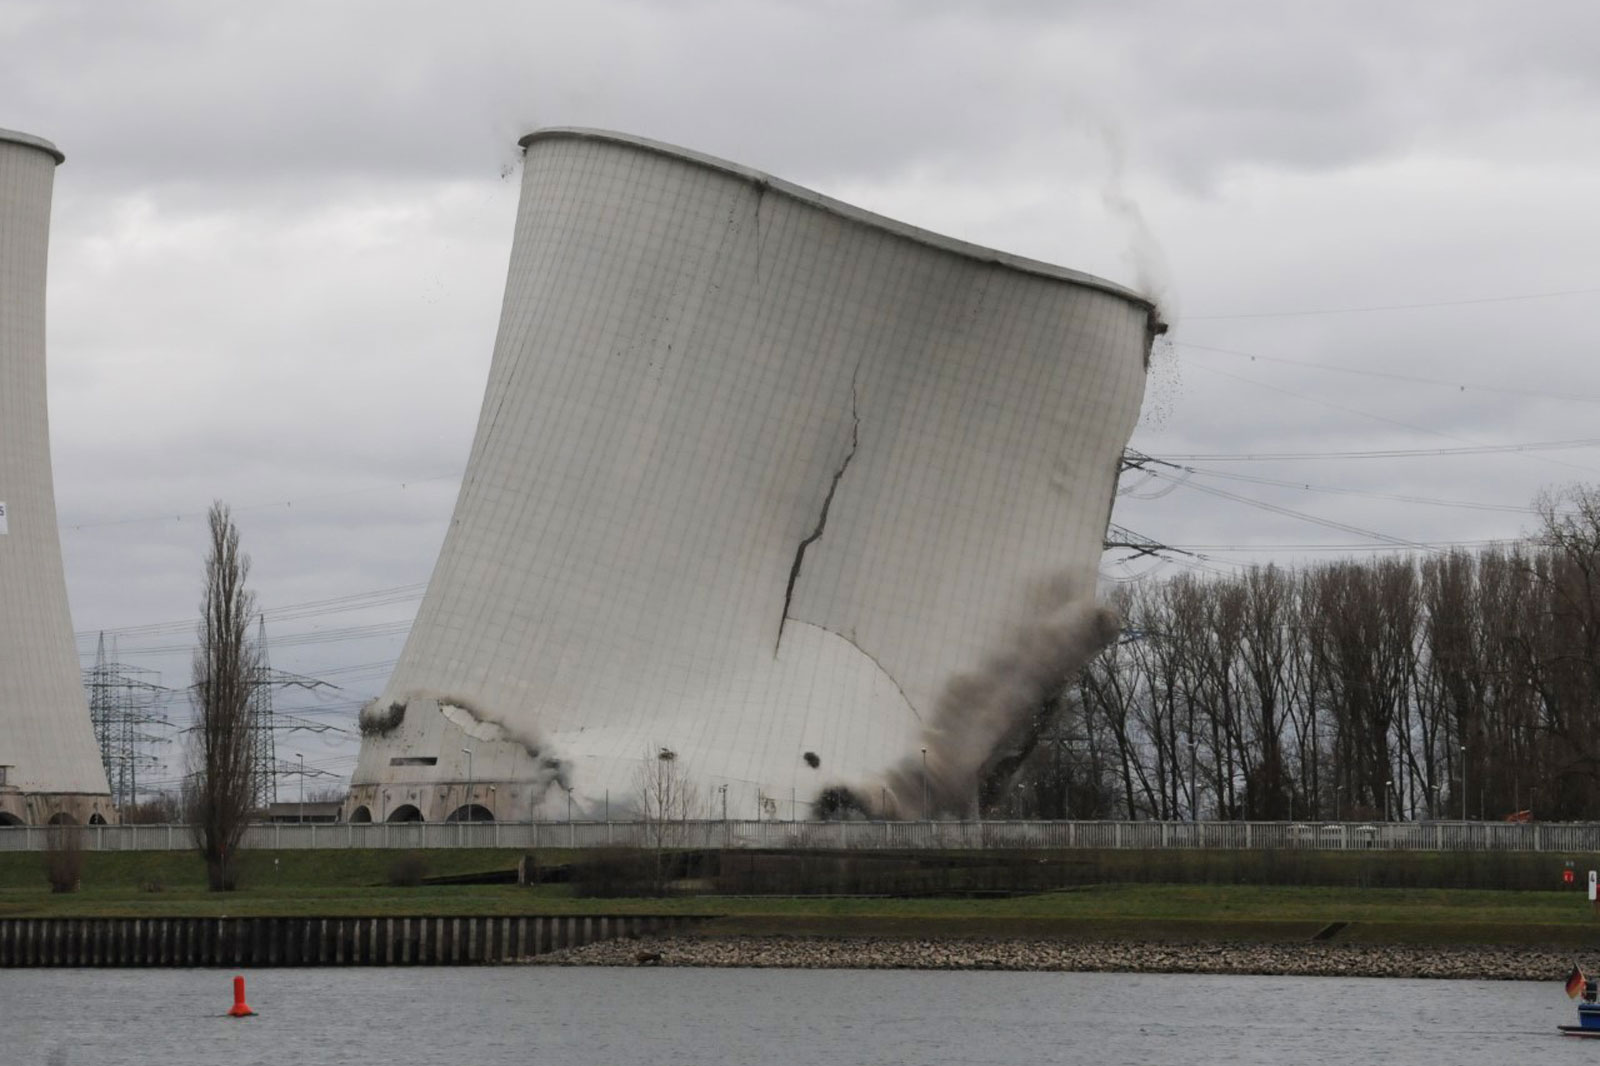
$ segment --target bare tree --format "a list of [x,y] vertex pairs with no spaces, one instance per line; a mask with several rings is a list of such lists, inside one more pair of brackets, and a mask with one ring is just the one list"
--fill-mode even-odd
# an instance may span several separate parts
[[238,882],[237,852],[255,800],[251,700],[260,651],[248,637],[255,610],[254,595],[245,586],[250,559],[239,550],[239,535],[226,505],[215,501],[208,516],[210,537],[197,647],[193,667],[193,697],[197,714],[189,750],[188,808],[196,845],[205,861],[211,890],[233,890]]
[[178,792],[164,791],[146,796],[142,801],[124,806],[121,813],[121,824],[175,824],[184,822],[186,814],[183,803],[183,798]]
[[655,851],[657,887],[662,883],[666,848],[683,844],[684,824],[698,804],[698,791],[689,777],[684,763],[675,752],[665,746],[657,746],[652,750],[647,750],[635,769],[633,785],[639,820],[644,824],[648,845]]

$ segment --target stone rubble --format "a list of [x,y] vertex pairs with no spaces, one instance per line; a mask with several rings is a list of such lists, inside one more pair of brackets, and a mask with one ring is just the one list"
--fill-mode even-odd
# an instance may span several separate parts
[[924,939],[879,937],[669,936],[599,942],[525,960],[538,965],[617,966],[652,965],[684,967],[759,967],[766,968],[1056,971],[1424,978],[1429,979],[1562,980],[1574,965],[1575,954],[1554,949],[1486,946],[1429,946],[1322,943],[1178,943],[1096,942],[1043,939]]

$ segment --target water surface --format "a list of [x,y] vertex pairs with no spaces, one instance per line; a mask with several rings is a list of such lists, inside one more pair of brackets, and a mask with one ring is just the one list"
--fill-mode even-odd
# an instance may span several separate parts
[[582,1066],[816,1066],[820,1064],[1090,1064],[1094,1066],[1225,1063],[1295,1066],[1343,1063],[1480,1064],[1589,1062],[1600,1053],[1597,1043],[1559,1038],[1554,1027],[1576,1019],[1559,983],[1042,973],[488,967],[262,970],[246,973],[255,1019],[227,1020],[232,973],[218,970],[0,970],[0,1064],[7,1066],[288,1066],[355,1063],[400,1066],[551,1064]]

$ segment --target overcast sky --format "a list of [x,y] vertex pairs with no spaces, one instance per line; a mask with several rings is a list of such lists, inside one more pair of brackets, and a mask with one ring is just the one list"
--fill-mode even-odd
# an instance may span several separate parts
[[[182,687],[201,574],[203,513],[214,497],[235,506],[278,667],[338,683],[339,692],[286,697],[312,720],[351,727],[354,707],[382,688],[442,539],[477,415],[497,322],[518,188],[518,136],[545,124],[610,127],[719,155],[936,231],[1143,287],[1160,298],[1174,327],[1155,363],[1135,448],[1155,456],[1411,451],[1596,438],[1600,379],[1586,326],[1600,296],[1594,253],[1600,233],[1600,6],[1589,3],[1226,3],[905,2],[126,3],[0,2],[0,126],[51,138],[68,156],[56,177],[49,287],[50,394],[56,489],[73,615],[91,659],[98,630],[116,638],[120,658]],[[1306,460],[1180,460],[1198,470],[1182,485],[1128,478],[1114,521],[1150,538],[1199,550],[1207,567],[1334,558],[1359,544],[1480,542],[1530,531],[1529,501],[1546,486],[1600,479],[1600,447],[1541,451]],[[354,739],[293,733],[279,753],[346,775]],[[1202,490],[1217,490],[1352,528],[1331,528]],[[1106,576],[1124,580],[1152,570],[1107,556]]]

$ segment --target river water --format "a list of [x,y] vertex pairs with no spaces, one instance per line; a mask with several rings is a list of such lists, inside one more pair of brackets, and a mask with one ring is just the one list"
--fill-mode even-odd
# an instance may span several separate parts
[[1095,1066],[1227,1063],[1285,1066],[1344,1063],[1477,1064],[1588,1062],[1600,1051],[1594,1042],[1560,1038],[1554,1027],[1576,1019],[1559,983],[1044,973],[492,967],[452,968],[260,970],[246,974],[254,1019],[223,1018],[231,999],[231,972],[210,970],[0,970],[0,1066],[299,1066],[303,1064],[632,1066],[818,1066],[822,1064],[1091,1064]]

